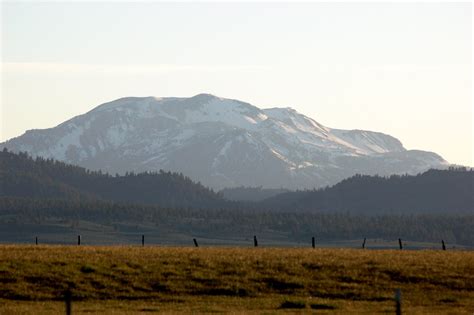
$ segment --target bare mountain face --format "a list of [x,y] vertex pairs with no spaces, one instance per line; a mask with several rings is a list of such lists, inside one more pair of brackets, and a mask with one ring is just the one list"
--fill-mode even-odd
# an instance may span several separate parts
[[432,168],[441,168],[447,166],[447,162],[436,153],[405,149],[398,139],[382,133],[359,130],[344,130],[328,128],[290,108],[260,109],[247,103],[206,94],[202,94],[189,98],[127,97],[103,104],[85,114],[73,118],[53,128],[41,130],[31,130],[0,145],[14,151],[25,151],[34,156],[49,157],[92,169],[121,174],[128,171],[165,170],[178,171],[215,189],[238,186],[261,186],[269,188],[283,188],[298,189],[320,187],[332,184],[357,173],[382,175],[406,173],[413,174]]

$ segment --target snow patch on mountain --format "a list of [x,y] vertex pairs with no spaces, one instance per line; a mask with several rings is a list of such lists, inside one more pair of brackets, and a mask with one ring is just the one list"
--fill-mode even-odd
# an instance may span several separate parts
[[[68,127],[68,132],[64,134],[64,135],[60,140],[56,142],[56,144],[47,150],[43,151],[43,154],[52,157],[54,157],[59,160],[65,160],[67,151],[69,149],[72,147],[80,147],[81,143],[80,139],[85,129],[81,126],[77,126],[74,124],[70,124],[66,127]],[[84,153],[80,156],[83,158],[86,157]]]
[[267,118],[266,116],[253,110],[247,106],[245,106],[240,102],[229,100],[214,98],[205,103],[198,110],[192,109],[186,109],[186,117],[184,121],[185,124],[189,124],[207,122],[218,122],[239,128],[249,130],[255,130],[259,122],[263,121]]
[[361,130],[344,130],[332,129],[331,132],[333,134],[344,141],[351,144],[356,147],[364,154],[379,153],[396,152],[405,151],[405,149],[399,140],[386,134]]

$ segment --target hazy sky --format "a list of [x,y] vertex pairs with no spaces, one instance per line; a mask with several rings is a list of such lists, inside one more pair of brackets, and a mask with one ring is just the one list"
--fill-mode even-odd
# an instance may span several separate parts
[[260,107],[292,107],[329,127],[380,131],[398,137],[407,148],[434,151],[453,163],[473,165],[472,46],[472,12],[470,3],[331,3],[276,4],[266,3],[139,3],[27,3],[2,2],[1,35],[2,64],[0,141],[18,136],[28,129],[52,127],[71,117],[85,112],[104,102],[126,96],[191,96],[203,92],[246,101]]

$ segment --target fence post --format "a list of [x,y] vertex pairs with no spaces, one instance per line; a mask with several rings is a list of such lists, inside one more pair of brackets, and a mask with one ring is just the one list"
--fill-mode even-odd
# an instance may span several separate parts
[[65,301],[66,314],[69,315],[71,315],[72,309],[72,305],[71,299],[72,301],[72,296],[70,288],[69,288],[65,291],[64,295]]
[[365,249],[366,239],[365,237],[362,244],[362,249]]
[[193,240],[195,247],[199,247],[198,243],[196,239],[197,238],[193,238]]
[[396,315],[400,315],[402,314],[401,309],[401,292],[400,288],[398,288],[395,293],[396,311]]
[[442,250],[446,250],[446,248],[444,240],[442,240]]
[[144,246],[145,242],[145,237],[146,236],[142,235],[142,248]]
[[313,235],[312,240],[312,247],[314,250],[315,246],[315,238]]
[[399,245],[400,250],[404,249],[403,248],[402,240],[400,238],[398,239]]
[[38,245],[38,238],[36,235],[35,240],[35,245]]
[[78,235],[77,240],[77,244],[78,246],[81,245],[81,235]]
[[254,235],[254,247],[258,247],[258,243],[256,235]]

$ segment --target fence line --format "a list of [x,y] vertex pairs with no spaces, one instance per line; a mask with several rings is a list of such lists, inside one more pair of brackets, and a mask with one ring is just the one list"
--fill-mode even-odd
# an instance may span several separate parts
[[[256,234],[253,237],[253,243],[254,247],[258,247],[259,246],[259,242]],[[398,238],[398,246],[401,251],[406,244],[404,244],[401,238]],[[313,235],[311,238],[311,246],[314,250],[316,247],[316,239]],[[446,244],[444,240],[441,240],[441,249],[444,251],[448,250],[447,249]],[[364,238],[362,244],[361,248],[366,250],[367,246],[367,238]],[[141,246],[144,247],[145,245],[145,235],[141,233]],[[81,235],[77,235],[77,245],[80,246],[81,244],[82,239]],[[196,238],[192,238],[195,247],[200,247]],[[35,236],[35,245],[39,245],[39,240],[38,236]],[[383,247],[387,249],[387,246]],[[346,246],[341,246],[344,247]],[[419,247],[422,248],[424,247]]]

